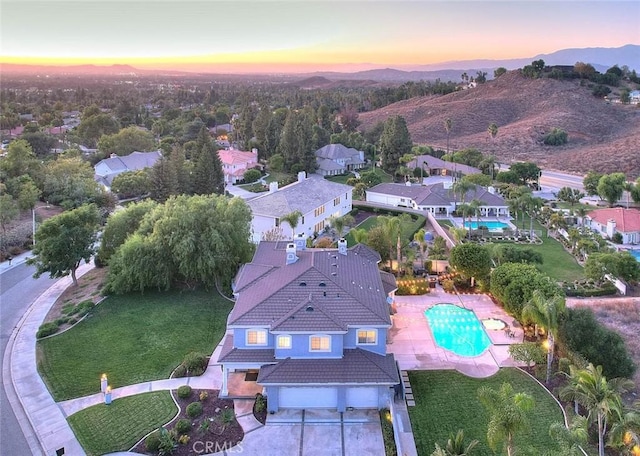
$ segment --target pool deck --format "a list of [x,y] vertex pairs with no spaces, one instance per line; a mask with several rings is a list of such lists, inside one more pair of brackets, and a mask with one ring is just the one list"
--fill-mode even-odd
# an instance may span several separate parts
[[[431,370],[454,369],[466,375],[479,378],[488,377],[497,373],[500,367],[509,367],[521,365],[510,358],[508,354],[508,345],[523,342],[523,330],[512,325],[513,318],[508,316],[505,311],[493,303],[487,295],[457,295],[445,293],[439,286],[429,294],[421,296],[395,296],[397,313],[391,317],[393,325],[389,332],[386,351],[393,353],[402,370]],[[492,342],[491,346],[481,355],[474,357],[462,357],[436,345],[424,313],[426,309],[440,303],[451,303],[473,310],[480,320],[492,318],[504,321],[516,335],[510,338],[504,330],[485,330]]]

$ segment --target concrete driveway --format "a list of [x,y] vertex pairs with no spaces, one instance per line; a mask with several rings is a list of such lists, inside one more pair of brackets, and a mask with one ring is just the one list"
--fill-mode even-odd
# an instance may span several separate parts
[[246,433],[241,445],[243,454],[254,454],[264,456],[339,456],[356,454],[366,456],[379,456],[384,454],[384,446],[378,412],[374,410],[355,410],[342,413],[328,410],[295,410],[284,410],[268,416],[266,425]]

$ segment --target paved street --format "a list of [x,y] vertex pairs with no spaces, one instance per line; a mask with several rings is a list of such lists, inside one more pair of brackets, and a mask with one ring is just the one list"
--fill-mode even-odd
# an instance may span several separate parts
[[2,372],[0,394],[0,455],[19,455],[34,454],[32,448],[38,448],[37,438],[30,431],[26,438],[19,423],[22,422],[28,430],[30,426],[18,403],[18,419],[7,396],[7,390],[11,396],[13,386],[8,375],[9,368],[6,350],[7,344],[15,327],[32,302],[55,282],[45,275],[36,280],[32,278],[35,268],[22,263],[20,258],[15,258],[11,267],[6,261],[1,265],[0,274],[0,353],[3,368]]

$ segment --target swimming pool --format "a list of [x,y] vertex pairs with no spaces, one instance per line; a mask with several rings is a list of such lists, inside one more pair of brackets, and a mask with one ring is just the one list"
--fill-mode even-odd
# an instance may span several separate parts
[[636,261],[640,262],[640,250],[629,250],[629,253],[633,256],[635,257]]
[[501,231],[505,228],[511,228],[507,223],[496,221],[480,221],[479,223],[476,221],[465,221],[463,226],[466,228],[470,228],[474,230],[478,230],[478,226],[482,226],[487,227],[489,231]]
[[434,337],[436,344],[441,347],[451,351],[460,356],[471,357],[477,356],[483,353],[492,343],[483,328],[483,325],[472,311],[460,307],[453,304],[437,304],[424,312]]

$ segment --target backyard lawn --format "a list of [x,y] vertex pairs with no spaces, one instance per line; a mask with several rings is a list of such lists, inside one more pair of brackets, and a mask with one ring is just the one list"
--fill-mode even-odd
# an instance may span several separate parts
[[[543,258],[543,265],[537,265],[538,269],[556,281],[566,281],[571,282],[585,278],[583,269],[572,255],[566,251],[561,243],[553,238],[546,235],[546,228],[539,223],[538,221],[534,220],[533,228],[538,232],[543,232],[542,236],[543,244],[539,245],[519,244],[512,244],[517,248],[525,248],[530,247],[539,252]],[[527,217],[524,224],[526,231],[529,227],[529,218]],[[523,227],[520,222],[518,227]]]
[[549,439],[549,426],[555,422],[563,422],[562,412],[553,398],[536,382],[517,369],[503,368],[495,375],[486,379],[475,379],[453,371],[409,371],[409,377],[417,406],[408,408],[412,427],[419,455],[428,455],[433,452],[436,442],[443,446],[451,433],[456,433],[458,429],[462,429],[467,440],[476,439],[480,442],[473,453],[479,455],[494,455],[493,451],[488,447],[486,435],[489,416],[487,411],[477,398],[477,391],[482,385],[498,390],[504,382],[510,383],[516,392],[525,392],[533,396],[536,405],[530,416],[530,430],[516,435],[515,441],[517,449],[533,448],[532,454],[542,454],[549,449],[557,449],[555,443]]
[[109,405],[102,404],[90,407],[74,414],[67,419],[69,423],[88,456],[96,456],[112,452],[128,450],[147,434],[165,424],[177,414],[178,409],[168,391],[158,391],[122,398],[114,401]]
[[135,293],[110,297],[94,308],[86,319],[73,328],[59,335],[38,341],[38,369],[56,402],[99,392],[101,374],[106,373],[113,388],[145,381],[168,378],[173,369],[179,365],[187,353],[195,351],[209,355],[222,338],[226,328],[226,318],[232,307],[231,303],[214,292],[194,291],[171,291],[162,293]]
[[[402,238],[407,242],[411,241],[415,232],[425,225],[426,219],[424,216],[411,214],[412,216],[412,222],[402,226]],[[382,215],[372,215],[355,227],[358,229],[364,229],[368,232],[376,226],[378,222],[378,217],[383,216]],[[345,238],[349,246],[355,245],[355,242],[350,232]],[[399,215],[400,214],[393,213],[388,215]]]

